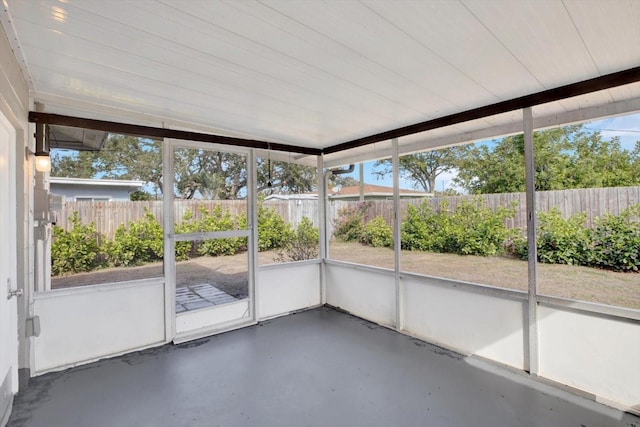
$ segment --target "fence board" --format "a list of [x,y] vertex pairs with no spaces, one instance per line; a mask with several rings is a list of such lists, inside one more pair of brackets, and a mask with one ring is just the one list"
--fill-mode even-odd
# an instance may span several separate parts
[[[617,215],[627,207],[640,203],[640,186],[629,187],[579,189],[536,192],[536,211],[547,211],[555,207],[560,211],[565,218],[584,211],[587,215],[585,226],[592,226],[595,219],[607,212]],[[57,214],[57,225],[67,230],[71,228],[70,218],[74,211],[78,211],[82,224],[94,223],[98,232],[111,239],[120,223],[126,226],[131,222],[136,221],[144,216],[145,211],[150,211],[161,224],[162,222],[162,201],[140,201],[100,202],[82,201],[63,203],[62,211]],[[304,217],[311,219],[314,225],[318,225],[319,212],[317,200],[278,200],[265,202],[265,206],[273,209],[287,222],[296,227]],[[211,211],[219,204],[223,210],[228,210],[232,215],[247,214],[247,200],[177,200],[174,205],[174,213],[177,223],[181,222],[186,212],[190,211],[195,219],[202,217],[199,206]],[[515,204],[516,212],[513,219],[506,220],[507,227],[526,229],[526,214],[525,193],[504,193],[477,196],[491,209]],[[400,200],[400,218],[404,218],[408,205],[418,205],[426,199],[437,212],[446,200],[449,210],[453,210],[464,200],[470,200],[475,196],[449,196],[424,199]],[[374,200],[366,202],[365,220],[369,220],[380,215],[391,225],[393,216],[393,200]],[[330,233],[341,210],[358,206],[360,202],[354,201],[331,200],[328,207],[328,225]]]

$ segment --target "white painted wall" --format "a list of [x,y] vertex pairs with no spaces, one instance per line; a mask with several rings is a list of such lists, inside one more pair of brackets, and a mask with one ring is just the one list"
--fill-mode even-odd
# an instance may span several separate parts
[[260,320],[290,313],[290,312],[320,305],[320,263],[299,263],[279,264],[260,267],[258,273],[258,314]]
[[17,250],[16,229],[16,175],[15,171],[16,155],[15,145],[16,139],[16,133],[6,117],[0,111],[0,181],[5,187],[0,193],[0,224],[0,279],[0,424],[4,419],[6,414],[10,412],[12,396],[18,392],[18,350],[19,346],[18,331],[18,306],[17,297],[12,297],[9,292],[18,290],[16,263]]
[[526,302],[511,300],[489,295],[484,295],[469,290],[465,287],[452,287],[433,283],[438,279],[420,278],[402,278],[404,330],[427,341],[440,344],[467,354],[475,354],[520,369],[524,369],[524,315],[526,311]]
[[[3,258],[0,262],[0,337],[0,426],[6,421],[10,414],[13,395],[18,391],[18,368],[28,368],[29,356],[28,338],[25,337],[23,321],[17,317],[25,318],[29,308],[29,241],[27,237],[30,229],[28,199],[24,193],[29,191],[31,184],[24,172],[24,165],[28,163],[23,155],[27,143],[28,127],[27,116],[29,108],[29,90],[18,63],[2,26],[0,26],[0,86],[1,143],[3,145],[0,156],[1,194],[2,205],[0,251]],[[18,288],[24,290],[24,297],[7,299],[7,278],[11,280],[11,289]]]
[[40,373],[138,349],[151,345],[164,342],[164,283],[147,281],[146,282],[88,286],[81,288],[43,292],[35,295],[34,306],[35,314],[40,317],[41,331],[40,336],[34,339],[35,372]]
[[382,271],[378,272],[372,269],[332,264],[328,263],[326,267],[326,291],[328,304],[345,310],[353,314],[383,325],[391,326],[395,325],[395,281],[393,275]]
[[617,402],[637,410],[640,406],[640,323],[636,321],[609,318],[602,316],[540,305],[539,310],[540,370],[542,376],[594,394],[606,403]]

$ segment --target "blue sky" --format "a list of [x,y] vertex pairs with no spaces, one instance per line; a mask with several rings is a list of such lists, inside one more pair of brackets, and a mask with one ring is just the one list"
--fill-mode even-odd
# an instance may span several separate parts
[[[605,139],[610,139],[616,136],[620,137],[622,147],[630,151],[634,148],[636,141],[640,140],[640,114],[634,114],[625,116],[613,117],[597,121],[589,122],[584,124],[585,129],[599,130]],[[388,186],[392,186],[392,178],[390,174],[382,179],[372,173],[374,162],[367,162],[364,166],[364,177],[365,183]],[[441,174],[436,181],[436,188],[439,192],[447,188],[454,188],[452,180],[455,176],[455,172],[450,172]],[[410,189],[414,188],[412,182],[401,178],[400,185],[401,188]],[[358,164],[353,173],[348,175],[358,180],[359,176]]]

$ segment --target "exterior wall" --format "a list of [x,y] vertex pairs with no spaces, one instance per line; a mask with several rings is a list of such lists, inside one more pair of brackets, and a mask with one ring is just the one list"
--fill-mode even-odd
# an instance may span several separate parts
[[50,184],[50,191],[52,194],[61,195],[64,197],[64,201],[74,201],[78,198],[89,198],[112,201],[130,201],[130,192],[128,188],[117,187],[113,187],[102,185],[98,186],[94,186],[78,184],[63,184],[52,182]]
[[[12,172],[9,181],[1,184],[12,187],[8,193],[12,195],[11,203],[15,205],[15,216],[9,220],[14,224],[10,231],[16,234],[8,241],[0,242],[13,257],[11,276],[19,289],[24,291],[23,297],[17,299],[11,298],[9,305],[17,304],[17,310],[13,307],[8,314],[11,320],[11,329],[15,329],[15,340],[20,342],[0,343],[4,350],[11,350],[11,358],[0,357],[1,363],[8,363],[10,366],[0,366],[0,370],[7,368],[11,371],[10,383],[0,392],[13,394],[18,391],[19,377],[18,368],[28,371],[31,359],[30,348],[30,339],[26,338],[24,318],[29,317],[31,293],[34,281],[32,263],[33,259],[31,239],[32,219],[30,213],[32,205],[31,192],[33,181],[30,165],[24,155],[31,132],[28,122],[29,100],[29,90],[4,30],[0,28],[0,100],[0,111],[15,130],[15,145],[11,148],[14,158],[10,165],[4,165]],[[3,413],[5,408],[0,408],[0,424],[8,414]],[[2,305],[0,317],[4,315],[4,308],[8,305]],[[2,372],[0,376],[0,388],[4,377]],[[19,345],[17,360],[14,350]]]

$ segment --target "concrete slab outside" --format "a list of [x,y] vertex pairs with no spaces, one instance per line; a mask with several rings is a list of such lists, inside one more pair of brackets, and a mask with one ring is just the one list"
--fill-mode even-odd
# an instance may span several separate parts
[[28,389],[16,397],[9,426],[93,426],[448,426],[574,426],[579,427],[640,426],[640,419],[563,391],[540,387],[538,383],[497,368],[483,369],[463,356],[329,308],[320,308],[262,323],[256,326],[176,346],[167,345],[32,379]]

